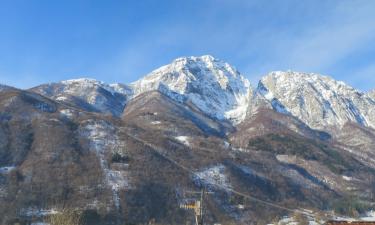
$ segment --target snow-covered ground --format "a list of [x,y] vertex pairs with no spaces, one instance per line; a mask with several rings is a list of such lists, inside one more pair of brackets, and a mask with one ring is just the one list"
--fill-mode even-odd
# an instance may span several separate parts
[[[107,84],[93,79],[83,78],[64,81],[55,84],[59,87],[53,97],[58,100],[65,101],[67,96],[78,97],[103,112],[112,111],[117,115],[121,115],[122,111],[128,100],[148,91],[158,90],[178,102],[187,101],[193,104],[202,111],[214,118],[231,120],[235,124],[242,122],[246,117],[250,108],[257,108],[271,105],[275,111],[293,115],[313,128],[324,130],[324,128],[339,127],[350,121],[364,126],[375,128],[375,110],[374,91],[365,94],[342,82],[326,76],[310,73],[287,71],[278,71],[272,72],[262,78],[256,90],[252,88],[249,81],[234,67],[223,61],[208,55],[198,57],[186,57],[178,58],[169,64],[157,69],[130,85],[116,84]],[[51,110],[48,105],[36,105],[42,110]],[[48,88],[39,90],[39,92],[48,96]]]
[[341,81],[337,81],[330,77],[317,74],[296,72],[290,71],[285,72],[281,71],[275,71],[262,78],[258,86],[258,93],[271,102],[274,108],[277,102],[279,106],[275,108],[279,112],[289,112],[310,126],[315,129],[323,129],[331,126],[340,127],[349,121],[357,124],[374,128],[375,126],[375,103],[371,98]]
[[225,167],[225,166],[220,164],[216,166],[210,167],[200,172],[195,173],[195,178],[196,182],[197,182],[204,185],[216,187],[219,185],[227,188],[231,187],[231,185],[228,178],[225,173],[226,168]]
[[134,91],[134,97],[145,92],[153,90],[158,90],[175,100],[180,102],[184,99],[192,103],[201,110],[211,116],[220,119],[227,119],[231,120],[235,123],[239,123],[245,118],[252,89],[248,80],[233,67],[227,63],[208,55],[198,57],[186,57],[178,58],[168,65],[163,66],[155,70],[143,78],[131,84]]
[[[267,225],[298,225],[299,223],[295,221],[296,220],[292,217],[284,217],[276,223],[271,223]],[[309,217],[307,218],[309,225],[317,225],[325,223],[322,221],[317,221],[313,218]]]
[[365,213],[366,214],[361,215],[357,218],[347,217],[336,217],[335,220],[350,221],[375,221],[375,210],[371,210]]
[[178,136],[174,138],[185,145],[190,146],[189,139],[189,137],[187,136]]
[[10,172],[16,168],[15,166],[7,166],[5,167],[0,167],[0,174],[6,174]]
[[70,103],[78,100],[91,106],[101,112],[110,113],[118,116],[123,112],[123,108],[126,104],[127,97],[125,97],[133,92],[125,85],[119,84],[115,84],[109,85],[102,82],[94,79],[84,78],[79,79],[75,79],[69,80],[43,85],[37,88],[36,91],[41,94],[56,100],[60,102],[66,102]]
[[60,101],[65,101],[69,99],[65,96],[59,96],[55,98],[57,99],[55,100]]
[[[372,210],[367,212],[363,215],[359,216],[359,218],[343,217],[336,217],[331,220],[344,221],[375,221],[375,211],[373,210]],[[286,216],[275,223],[269,223],[269,225],[298,225],[295,218],[294,217]],[[309,222],[309,225],[315,225],[324,224],[325,221],[319,220],[318,220],[312,216],[306,216],[306,218]]]
[[30,207],[31,208],[22,209],[20,212],[21,215],[29,217],[41,217],[49,215],[53,215],[59,213],[59,211],[58,210],[53,208],[49,209],[41,209]]
[[60,115],[67,118],[72,118],[74,114],[73,110],[69,109],[64,109],[60,110]]
[[224,141],[224,147],[227,149],[231,148],[230,147],[230,143],[226,141]]
[[125,144],[119,140],[115,129],[112,125],[107,122],[103,121],[87,121],[87,124],[81,129],[81,134],[87,137],[90,141],[90,150],[95,151],[99,157],[100,163],[105,175],[106,184],[110,187],[113,193],[113,198],[114,204],[118,209],[120,205],[119,191],[129,187],[128,175],[126,171],[119,171],[110,169],[108,163],[106,159],[106,152],[114,153],[112,152],[118,152],[119,149],[124,148]]
[[347,181],[351,181],[353,178],[352,177],[344,176],[343,174],[342,178]]
[[111,186],[113,190],[118,191],[121,189],[128,187],[129,185],[127,177],[129,175],[125,172],[127,171],[108,170],[107,173],[107,177],[109,186]]
[[368,212],[362,217],[361,216],[361,220],[366,221],[375,221],[375,210],[372,210]]

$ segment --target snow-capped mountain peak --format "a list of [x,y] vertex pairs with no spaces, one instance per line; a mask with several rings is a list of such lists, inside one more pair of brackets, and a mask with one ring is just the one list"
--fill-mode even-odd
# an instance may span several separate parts
[[330,77],[312,73],[274,71],[268,74],[259,81],[257,88],[254,92],[249,81],[231,65],[210,55],[205,55],[198,57],[193,56],[177,58],[170,63],[155,70],[141,79],[129,85],[119,84],[106,84],[100,81],[88,78],[73,79],[50,84],[42,85],[32,89],[39,93],[56,100],[82,106],[88,110],[111,113],[117,116],[121,115],[128,100],[148,91],[158,91],[181,103],[185,103],[194,106],[211,117],[221,120],[229,120],[235,124],[242,122],[247,115],[251,116],[260,108],[272,108],[277,112],[294,116],[301,120],[312,128],[324,130],[331,127],[341,127],[348,122],[352,122],[365,126],[375,128],[375,91],[364,94],[341,81],[337,81]]
[[88,78],[82,78],[78,79],[74,79],[62,81],[57,83],[53,83],[41,85],[32,89],[34,91],[58,101],[69,103],[75,105],[79,105],[89,110],[101,112],[111,113],[115,115],[120,115],[125,107],[128,97],[132,92],[128,86],[121,84],[113,84],[109,85],[97,80]]
[[369,92],[368,93],[367,95],[375,101],[375,89]]
[[87,78],[80,78],[76,79],[72,79],[59,82],[69,88],[66,90],[74,92],[77,90],[80,91],[80,90],[95,89],[102,88],[111,93],[112,94],[120,93],[123,94],[131,94],[132,92],[129,86],[123,84],[117,83],[111,84],[107,84],[101,81],[95,80],[97,79]]
[[192,103],[201,110],[211,116],[220,119],[228,119],[236,123],[242,121],[245,117],[251,89],[250,82],[237,71],[234,67],[223,61],[215,58],[209,55],[198,57],[184,57],[175,59],[172,63],[161,67],[152,72],[143,78],[131,84],[134,90],[135,96],[147,91],[155,90],[159,90],[161,84],[166,93],[164,94],[176,96],[176,93],[181,96],[187,101]]
[[133,91],[131,87],[127,85],[119,83],[112,83],[114,84],[109,84],[109,89],[111,92],[112,93],[119,93],[124,95],[129,96],[133,95]]
[[98,85],[104,83],[95,79],[89,78],[82,77],[84,78],[71,79],[62,81],[61,82],[61,83],[66,84],[80,83],[81,84]]
[[6,85],[0,84],[0,91],[12,89],[14,88]]
[[365,95],[341,81],[337,81],[329,77],[311,73],[304,73],[288,71],[289,72],[276,71],[269,74],[261,79],[258,86],[258,92],[270,101],[277,101],[285,110],[303,121],[313,128],[321,129],[333,126],[341,126],[348,122],[354,122],[361,125],[375,127],[375,104]]

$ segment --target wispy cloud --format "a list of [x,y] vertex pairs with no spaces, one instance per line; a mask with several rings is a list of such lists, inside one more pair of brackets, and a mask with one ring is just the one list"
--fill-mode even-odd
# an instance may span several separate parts
[[307,30],[303,35],[294,37],[294,46],[289,57],[288,56],[287,64],[310,70],[317,70],[324,69],[331,66],[355,51],[366,46],[367,44],[375,39],[375,16],[372,10],[375,8],[375,3],[373,0],[371,5],[363,4],[366,1],[357,1],[345,2],[339,5],[332,11],[331,19],[322,24]]
[[[361,89],[366,89],[369,77],[361,74],[370,74],[375,61],[375,54],[362,55],[361,52],[375,52],[375,16],[373,12],[375,1],[369,0],[308,0],[304,1],[296,0],[245,1],[237,0],[192,0],[183,2],[167,1],[151,5],[159,8],[149,8],[147,3],[137,4],[126,3],[123,7],[128,9],[124,14],[120,9],[116,15],[97,18],[98,29],[95,25],[95,42],[90,42],[92,36],[74,40],[74,48],[70,52],[65,50],[72,47],[70,43],[60,42],[66,47],[53,51],[61,46],[43,44],[45,51],[35,49],[30,55],[40,55],[35,65],[12,71],[8,68],[9,74],[34,74],[34,81],[51,81],[76,76],[83,73],[103,81],[129,83],[180,56],[211,54],[228,62],[235,66],[255,83],[263,75],[273,70],[294,70],[321,73],[343,80]],[[12,58],[4,55],[3,59],[16,59],[21,55],[17,51]],[[76,30],[84,29],[86,24],[77,24]],[[46,78],[45,74],[52,74]],[[0,82],[6,79],[1,77]]]
[[[319,15],[319,7],[313,9],[317,11],[317,16],[322,16],[320,23],[311,24],[307,23],[296,31],[287,28],[275,32],[273,29],[265,29],[261,31],[258,38],[268,45],[263,48],[266,53],[262,58],[267,57],[268,60],[252,63],[246,69],[252,76],[259,78],[261,73],[265,73],[270,70],[279,69],[283,70],[287,69],[291,69],[309,72],[315,72],[326,73],[337,78],[343,78],[351,77],[347,74],[335,74],[335,72],[345,73],[344,69],[337,69],[337,67],[345,68],[345,65],[339,64],[342,60],[357,52],[367,48],[375,39],[375,15],[372,10],[375,8],[375,1],[343,1],[337,4],[324,13],[329,15]],[[359,67],[355,78],[351,78],[346,80],[356,84],[355,86],[360,87],[364,85],[368,77],[359,72],[363,69]],[[372,58],[365,67],[372,68],[371,65],[375,64],[375,58]],[[349,68],[347,72],[352,72],[356,68]],[[247,48],[251,49],[251,46],[257,43],[250,43]],[[255,67],[256,69],[251,72]]]
[[361,90],[366,91],[375,90],[375,63],[373,64],[371,64],[366,67],[359,69],[352,73],[347,79],[349,82],[349,84],[351,84],[356,87],[361,87]]

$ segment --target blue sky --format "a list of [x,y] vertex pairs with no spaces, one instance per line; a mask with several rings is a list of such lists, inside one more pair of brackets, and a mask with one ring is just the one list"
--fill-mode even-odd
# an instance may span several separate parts
[[326,74],[343,81],[363,91],[375,88],[375,1],[371,0],[320,0],[269,0],[265,1],[237,0],[132,0],[85,1],[77,0],[52,1],[48,0],[0,0],[0,83],[26,88],[43,83],[82,77],[90,77],[110,83],[115,82],[128,83],[136,80],[160,66],[168,63],[177,57],[184,56],[209,54],[226,61],[233,65],[255,84],[262,75],[275,70],[293,70]]

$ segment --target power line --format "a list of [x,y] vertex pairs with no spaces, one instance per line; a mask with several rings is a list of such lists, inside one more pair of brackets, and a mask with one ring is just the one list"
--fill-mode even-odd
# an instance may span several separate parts
[[[231,188],[215,183],[211,183],[209,184],[219,188],[246,198],[253,200],[272,207],[296,213],[311,216],[315,216],[312,214],[301,210],[293,209],[273,203],[255,197],[235,190]],[[177,166],[197,177],[200,179],[205,180],[201,177],[191,169],[181,164],[169,157],[162,153],[160,152],[164,151],[158,147],[139,138],[133,135],[132,135],[125,131],[128,136],[140,142],[149,147],[155,152],[161,156],[165,159],[171,162]],[[58,103],[70,109],[90,114],[96,115],[98,114],[94,113],[78,109],[76,107],[60,102],[58,102],[54,100],[52,100],[53,102]],[[331,216],[335,216],[337,215],[329,214],[325,214]]]
[[[310,216],[314,216],[313,214],[300,210],[288,208],[277,204],[266,201],[255,197],[238,191],[228,187],[215,183],[211,183],[209,184],[219,188],[243,197],[246,198],[253,200],[272,207],[296,213]],[[163,150],[153,144],[147,142],[142,139],[139,138],[126,132],[127,135],[132,138],[142,143],[150,148],[159,155],[166,159],[187,172],[192,174],[200,179],[204,180],[204,178],[203,178],[196,173],[191,169],[179,163],[178,162],[162,153],[164,151]]]

